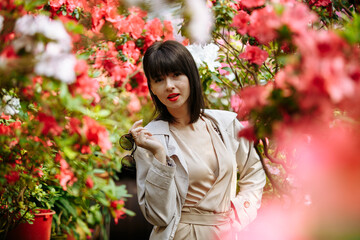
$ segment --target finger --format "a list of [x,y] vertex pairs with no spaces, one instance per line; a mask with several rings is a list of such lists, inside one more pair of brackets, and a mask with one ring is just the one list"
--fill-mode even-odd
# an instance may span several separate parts
[[139,145],[139,144],[143,143],[146,139],[152,136],[152,135],[148,130],[143,128],[144,127],[140,127],[138,128],[133,130],[131,133],[134,139],[135,143]]
[[136,128],[140,127],[142,124],[143,120],[142,119],[137,121],[136,121],[130,129],[129,132]]
[[133,137],[134,137],[140,134],[141,131],[146,130],[142,127],[136,127],[138,128],[130,129],[129,133],[131,133]]

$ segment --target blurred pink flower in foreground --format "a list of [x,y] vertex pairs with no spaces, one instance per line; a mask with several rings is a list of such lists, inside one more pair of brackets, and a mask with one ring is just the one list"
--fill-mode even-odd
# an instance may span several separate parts
[[128,111],[131,113],[135,113],[140,111],[141,109],[141,104],[138,97],[135,94],[131,94],[130,97],[130,101],[128,105],[127,106]]

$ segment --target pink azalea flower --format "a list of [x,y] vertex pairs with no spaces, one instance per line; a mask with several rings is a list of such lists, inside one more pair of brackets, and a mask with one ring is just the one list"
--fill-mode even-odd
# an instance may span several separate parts
[[241,53],[239,56],[239,57],[247,60],[252,63],[254,63],[258,65],[262,65],[268,57],[268,53],[258,47],[249,45],[249,46],[246,47],[245,52]]
[[237,94],[230,96],[230,105],[234,112],[238,112],[239,111],[241,106],[243,103],[243,101],[238,94]]
[[248,25],[250,20],[250,16],[245,12],[246,11],[240,10],[237,15],[233,18],[233,23],[230,25],[236,28],[237,32],[243,35],[247,33]]
[[226,63],[223,63],[222,61],[220,68],[219,66],[218,70],[220,74],[226,76],[224,75],[229,75],[230,73],[229,71],[222,69],[225,67],[230,67],[230,65]]
[[246,7],[249,8],[257,7],[261,6],[265,4],[265,0],[240,0],[240,3]]
[[131,113],[135,113],[140,111],[141,109],[141,104],[138,98],[135,94],[131,94],[130,97],[130,101],[128,105],[127,106],[128,111]]
[[71,170],[69,165],[58,153],[60,164],[60,174],[56,175],[56,178],[58,178],[63,189],[65,191],[67,190],[67,186],[72,186],[77,180],[77,179],[74,175],[74,174]]
[[266,44],[273,40],[277,37],[276,29],[280,26],[280,22],[278,17],[276,15],[273,8],[269,6],[266,7],[258,10],[254,10],[252,13],[250,17],[250,24],[248,27],[248,34],[253,37],[254,37],[262,44]]

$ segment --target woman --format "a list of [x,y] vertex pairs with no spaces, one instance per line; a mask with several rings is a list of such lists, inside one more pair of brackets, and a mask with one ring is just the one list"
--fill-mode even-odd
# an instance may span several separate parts
[[[149,239],[197,239],[201,240],[216,239],[235,239],[234,234],[254,219],[261,202],[262,190],[266,182],[265,175],[258,157],[250,143],[244,139],[239,139],[237,135],[242,126],[236,118],[236,114],[231,112],[216,110],[204,110],[201,85],[197,67],[189,51],[181,44],[175,41],[167,41],[162,43],[158,42],[149,47],[144,56],[143,65],[151,96],[159,116],[145,127],[141,127],[142,120],[135,123],[130,131],[138,147],[134,155],[137,167],[137,181],[139,205],[145,217],[154,227]],[[237,168],[239,172],[239,179],[238,184],[240,191],[236,194]]]

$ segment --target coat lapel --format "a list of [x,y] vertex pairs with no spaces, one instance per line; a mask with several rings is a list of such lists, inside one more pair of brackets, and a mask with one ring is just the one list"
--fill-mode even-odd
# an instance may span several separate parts
[[153,135],[162,135],[164,136],[160,138],[163,140],[163,144],[166,146],[165,149],[167,151],[167,155],[170,156],[176,155],[178,157],[179,161],[182,165],[188,175],[188,170],[186,162],[183,158],[179,147],[175,140],[172,138],[170,134],[169,123],[165,121],[161,120],[156,120],[158,121],[153,121],[148,124],[145,128],[149,130]]

